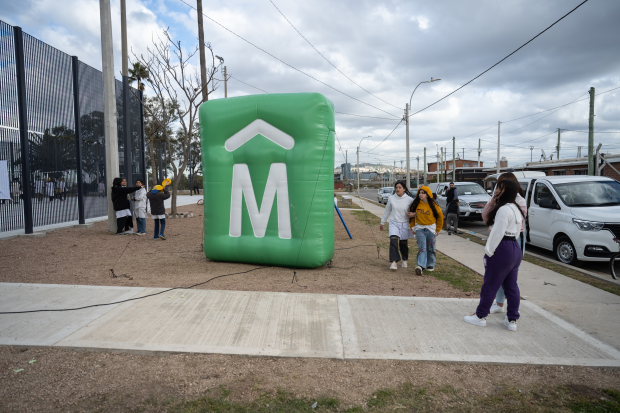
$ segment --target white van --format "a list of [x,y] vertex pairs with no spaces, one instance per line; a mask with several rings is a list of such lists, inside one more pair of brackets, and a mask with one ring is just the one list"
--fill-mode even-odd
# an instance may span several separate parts
[[537,178],[518,178],[521,186],[525,191],[528,210],[526,225],[526,242],[530,244],[553,251],[555,258],[563,263],[575,265],[582,261],[608,261],[619,249],[619,244],[613,240],[620,237],[620,183],[608,177],[578,176],[548,176]]

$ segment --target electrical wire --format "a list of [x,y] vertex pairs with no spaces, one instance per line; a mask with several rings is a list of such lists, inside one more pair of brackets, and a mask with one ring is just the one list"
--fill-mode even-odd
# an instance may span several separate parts
[[545,29],[539,33],[527,42],[522,45],[511,53],[492,66],[469,81],[445,96],[420,110],[409,115],[410,117],[422,112],[427,109],[435,105],[463,88],[485,74],[517,52],[540,36],[551,28],[576,10],[589,0],[585,0],[573,9],[557,20]]
[[384,142],[387,140],[403,121],[405,119],[401,119],[400,121],[390,133],[382,140],[379,144],[369,151],[363,153],[370,153],[373,151]]
[[271,3],[282,16],[289,24],[319,55],[340,73],[344,76],[354,84],[367,93],[386,104],[398,109],[402,109],[403,108],[394,105],[380,98],[369,91],[357,83],[352,79],[344,73],[329,60],[299,31],[282,12],[275,4],[272,0],[270,0]]
[[353,114],[349,113],[340,112],[336,111],[335,113],[340,114],[352,116],[360,117],[377,119],[390,120],[396,120],[391,118],[377,117],[362,115]]
[[270,92],[268,92],[264,90],[249,84],[239,79],[232,76],[232,75],[228,75],[230,76],[228,77],[236,80],[244,84],[253,88],[261,91],[268,94]]
[[[204,17],[216,24],[235,36],[285,65],[298,72],[322,84],[339,93],[363,104],[390,115],[395,118],[399,118],[399,116],[393,114],[383,110],[375,106],[354,97],[320,80],[277,57],[271,53],[255,44],[229,29],[206,14],[202,13]],[[184,0],[178,0],[195,11],[198,12],[196,8],[188,3]]]
[[264,267],[258,267],[245,271],[217,276],[213,277],[207,281],[187,287],[174,287],[158,292],[146,295],[108,303],[96,304],[74,308],[56,309],[45,309],[21,311],[5,312],[0,312],[0,315],[33,313],[42,312],[59,312],[80,310],[97,307],[119,304],[131,301],[138,300],[162,294],[179,289],[190,289],[207,283],[216,279],[234,275],[244,274],[262,269],[271,268],[273,266],[266,266]]
[[[620,131],[605,131],[599,132],[593,131],[593,133],[595,133],[602,134],[600,133],[606,134],[610,133],[612,134],[616,133],[620,133]],[[589,133],[589,131],[578,131],[576,130],[560,129],[564,132],[574,132],[585,133]]]

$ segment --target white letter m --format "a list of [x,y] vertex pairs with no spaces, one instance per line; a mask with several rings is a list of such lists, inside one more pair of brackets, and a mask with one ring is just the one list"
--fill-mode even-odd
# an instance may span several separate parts
[[233,171],[229,236],[234,237],[240,237],[242,229],[242,201],[244,197],[255,237],[260,238],[265,236],[266,231],[275,196],[277,191],[278,233],[280,239],[291,239],[291,231],[286,163],[272,163],[270,168],[260,211],[258,208],[252,182],[247,164],[233,164]]

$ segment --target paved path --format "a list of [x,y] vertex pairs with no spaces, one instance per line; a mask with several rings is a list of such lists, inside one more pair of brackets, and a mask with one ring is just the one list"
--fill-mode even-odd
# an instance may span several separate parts
[[[531,302],[571,323],[594,337],[620,349],[620,329],[616,324],[620,310],[620,297],[550,270],[524,261],[519,269],[519,284],[522,296],[526,297]],[[437,240],[437,250],[441,252],[480,274],[484,274],[483,258],[484,254],[484,247],[478,244],[456,236],[448,236],[444,230]],[[382,216],[384,208],[353,197],[353,202],[359,205],[363,205],[367,210],[378,216]]]
[[[114,305],[67,312],[48,312],[17,315],[0,315],[0,345],[47,346],[96,351],[108,350],[147,354],[194,352],[262,356],[311,357],[346,359],[389,359],[513,364],[542,364],[620,367],[620,352],[529,301],[524,302],[518,333],[510,332],[502,325],[503,315],[490,315],[486,329],[463,323],[462,317],[474,309],[477,299],[401,297],[197,290],[174,290],[174,291]],[[157,293],[163,289],[29,284],[0,284],[0,311],[11,311],[77,307],[95,303],[113,302]]]

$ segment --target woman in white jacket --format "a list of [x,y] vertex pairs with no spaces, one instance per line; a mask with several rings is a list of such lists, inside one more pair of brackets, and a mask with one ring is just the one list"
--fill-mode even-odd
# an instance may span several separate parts
[[404,181],[397,181],[394,187],[396,191],[388,199],[384,213],[381,219],[380,230],[383,231],[385,222],[389,219],[389,234],[390,240],[389,259],[391,262],[390,270],[397,270],[397,262],[402,259],[402,267],[407,269],[408,251],[408,239],[413,236],[409,224],[409,220],[407,213],[414,200],[407,189]]
[[484,281],[480,294],[480,302],[475,313],[464,318],[465,322],[482,327],[486,326],[486,318],[489,314],[492,305],[499,288],[503,287],[505,295],[508,300],[507,315],[504,320],[504,325],[511,331],[516,331],[517,327],[516,323],[519,318],[520,293],[517,281],[518,271],[523,255],[520,247],[517,241],[525,215],[516,201],[519,186],[510,180],[504,180],[498,183],[498,189],[501,194],[497,203],[497,207],[489,215],[487,223],[493,227],[486,244],[484,260],[485,268]]
[[136,235],[145,235],[146,227],[146,203],[147,199],[144,184],[141,179],[136,179],[136,186],[140,188],[131,199],[134,203],[134,215],[136,218],[137,227],[137,231]]

